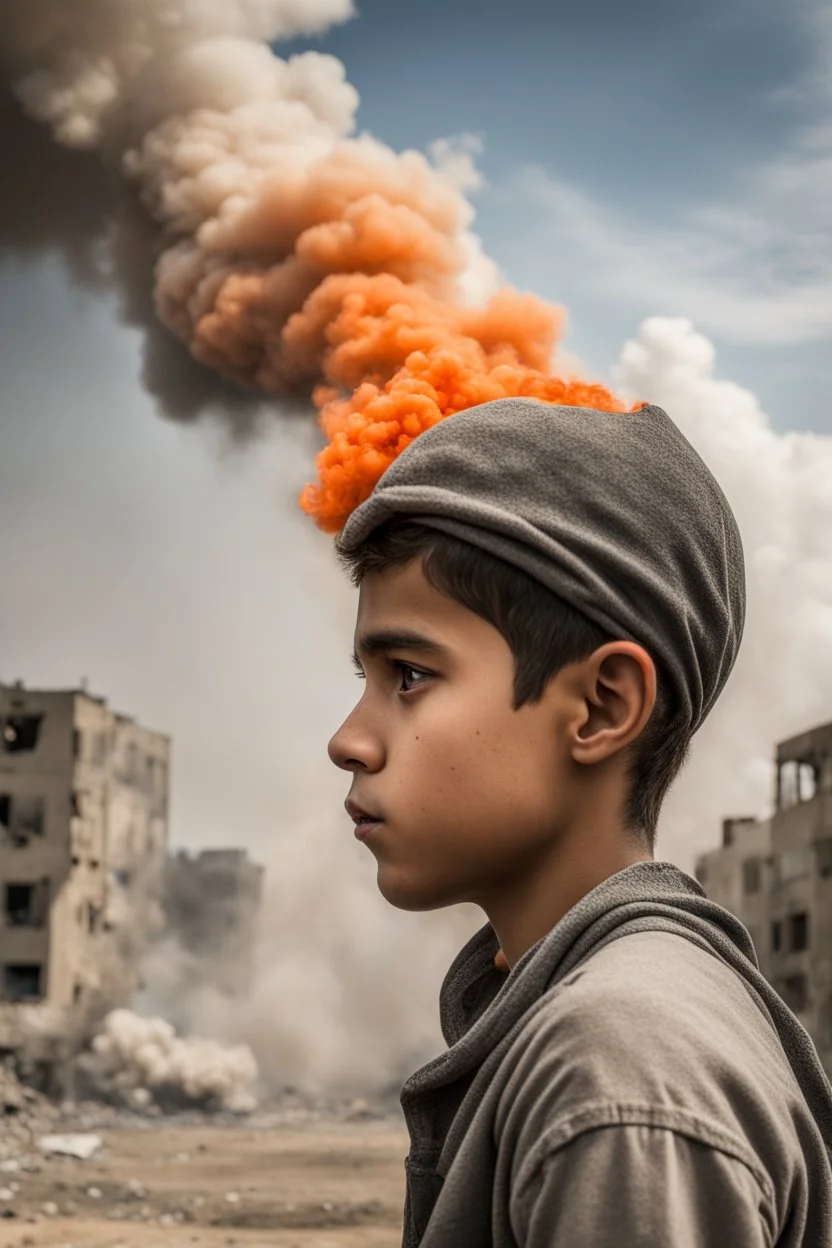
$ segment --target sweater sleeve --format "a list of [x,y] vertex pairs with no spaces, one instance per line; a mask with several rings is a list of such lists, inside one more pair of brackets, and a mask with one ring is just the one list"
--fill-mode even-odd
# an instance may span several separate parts
[[672,1129],[644,1124],[615,1124],[582,1132],[551,1151],[540,1153],[534,1164],[518,1176],[510,1197],[510,1223],[519,1248],[569,1248],[573,1245],[600,1248],[721,1248],[739,1244],[746,1248],[771,1248],[776,1236],[769,1194],[753,1169],[736,1155]]

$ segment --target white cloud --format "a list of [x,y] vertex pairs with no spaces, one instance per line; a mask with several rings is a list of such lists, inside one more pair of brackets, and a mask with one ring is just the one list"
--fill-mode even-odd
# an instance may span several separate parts
[[450,183],[463,193],[479,190],[485,183],[484,177],[476,162],[476,158],[482,154],[484,147],[483,135],[467,132],[461,133],[438,138],[429,145],[428,150],[434,165]]

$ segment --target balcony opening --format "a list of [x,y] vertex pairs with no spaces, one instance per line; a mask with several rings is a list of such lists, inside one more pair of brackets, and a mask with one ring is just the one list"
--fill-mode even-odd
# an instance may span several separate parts
[[778,774],[778,808],[784,810],[813,799],[818,791],[819,768],[817,762],[811,759],[801,760],[791,760],[781,763]]

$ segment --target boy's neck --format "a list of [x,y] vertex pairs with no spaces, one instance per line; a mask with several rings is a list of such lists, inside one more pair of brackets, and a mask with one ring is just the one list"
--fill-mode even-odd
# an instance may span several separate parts
[[570,830],[569,834],[554,842],[543,861],[537,860],[532,867],[504,885],[498,894],[479,902],[494,929],[509,968],[554,927],[574,905],[605,880],[636,862],[653,861],[648,847],[634,843],[632,836],[618,825]]

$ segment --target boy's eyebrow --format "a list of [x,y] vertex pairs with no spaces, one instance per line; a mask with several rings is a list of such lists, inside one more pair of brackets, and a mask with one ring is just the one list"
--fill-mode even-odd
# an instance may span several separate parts
[[353,654],[354,662],[359,662],[358,654],[359,650],[368,656],[381,655],[394,650],[403,649],[431,654],[438,656],[445,656],[449,653],[447,647],[420,633],[405,629],[385,629],[365,634],[359,637]]

